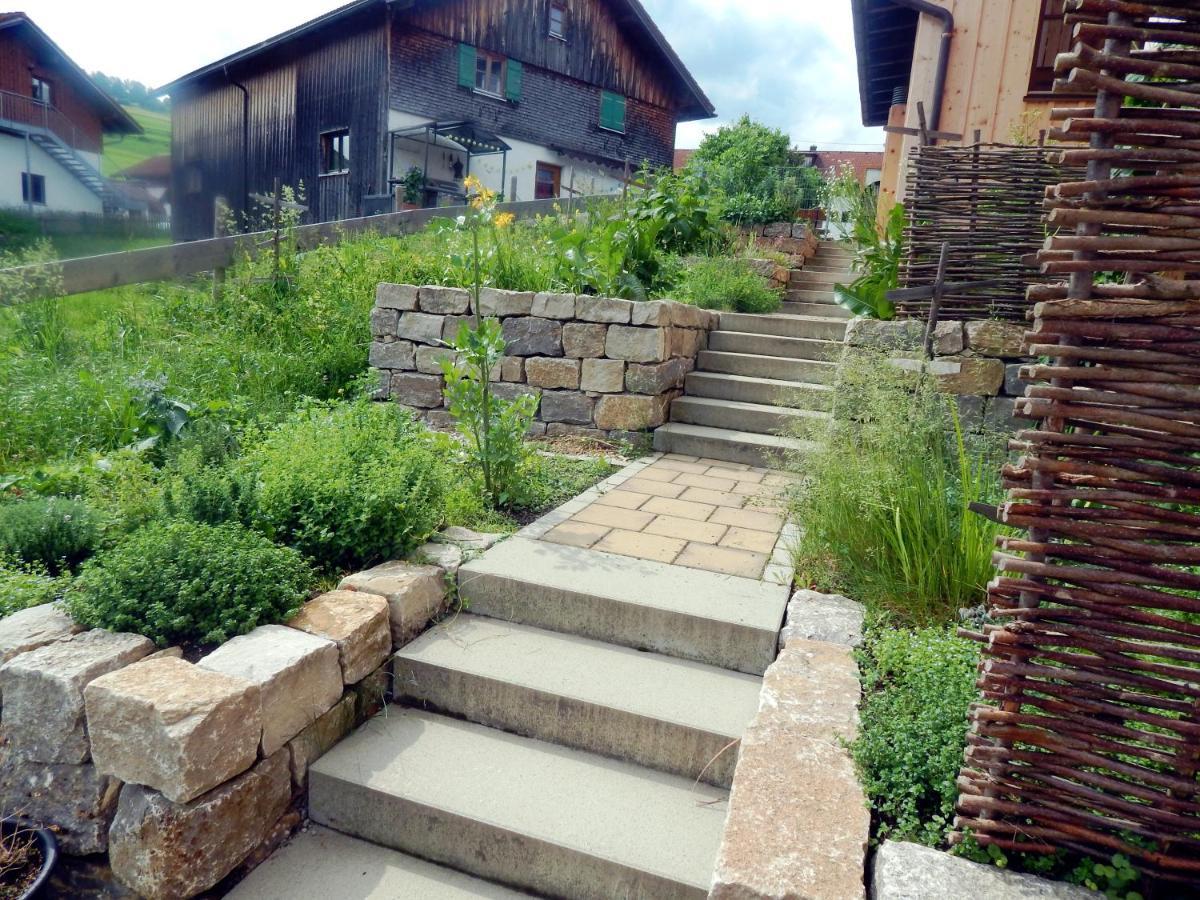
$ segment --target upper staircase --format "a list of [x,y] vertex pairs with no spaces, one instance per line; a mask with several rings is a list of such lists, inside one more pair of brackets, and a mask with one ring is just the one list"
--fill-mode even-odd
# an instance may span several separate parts
[[719,328],[710,334],[708,349],[700,353],[696,369],[687,377],[685,395],[672,403],[671,422],[657,430],[654,445],[659,450],[752,465],[768,464],[782,453],[802,447],[805,426],[827,419],[835,372],[850,314],[834,302],[833,285],[853,281],[852,254],[842,246],[825,241],[802,269],[792,270],[785,300],[777,313],[771,315],[721,314]]

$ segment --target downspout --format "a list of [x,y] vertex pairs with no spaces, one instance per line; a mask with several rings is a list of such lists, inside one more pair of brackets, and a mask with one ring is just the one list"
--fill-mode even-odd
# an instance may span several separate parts
[[224,73],[228,83],[242,92],[243,98],[242,147],[242,195],[243,228],[249,228],[249,148],[250,126],[249,122],[250,106],[250,97],[249,92],[245,85],[233,79],[229,73],[228,66],[224,66]]
[[938,60],[934,83],[933,104],[929,125],[931,131],[939,130],[941,113],[944,101],[949,61],[955,26],[954,16],[949,10],[928,0],[890,0],[894,5],[910,9],[936,18],[941,21],[943,26]]

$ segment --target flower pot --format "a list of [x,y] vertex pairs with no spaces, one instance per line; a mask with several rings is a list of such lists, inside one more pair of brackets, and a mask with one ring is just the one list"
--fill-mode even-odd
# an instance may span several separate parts
[[[49,879],[58,862],[58,847],[56,838],[52,832],[44,828],[36,829],[35,834],[42,859],[41,866],[36,879],[29,885],[21,896],[21,900],[32,900],[42,895]],[[6,837],[12,833],[23,828],[28,828],[15,820],[6,818],[0,823],[3,833]]]

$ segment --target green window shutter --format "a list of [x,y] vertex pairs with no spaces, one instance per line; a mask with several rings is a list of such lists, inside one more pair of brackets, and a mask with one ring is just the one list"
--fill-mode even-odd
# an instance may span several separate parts
[[605,129],[625,134],[626,126],[626,98],[621,95],[604,90],[601,97],[600,120],[600,126]]
[[465,44],[459,44],[458,80],[459,86],[474,90],[476,83],[476,51],[473,46]]
[[517,60],[509,59],[506,65],[506,80],[505,97],[507,101],[520,102],[522,94],[523,80],[523,64]]

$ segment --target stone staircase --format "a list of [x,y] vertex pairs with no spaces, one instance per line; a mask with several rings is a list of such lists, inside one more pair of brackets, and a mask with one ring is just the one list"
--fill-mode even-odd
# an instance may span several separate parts
[[804,425],[826,417],[833,378],[850,314],[834,302],[833,285],[852,280],[851,253],[836,244],[823,243],[801,270],[793,270],[785,300],[778,312],[771,315],[721,314],[719,329],[710,334],[708,349],[700,353],[696,370],[687,377],[685,395],[673,403],[670,423],[656,430],[655,449],[752,465],[767,465],[782,452],[800,447]]

